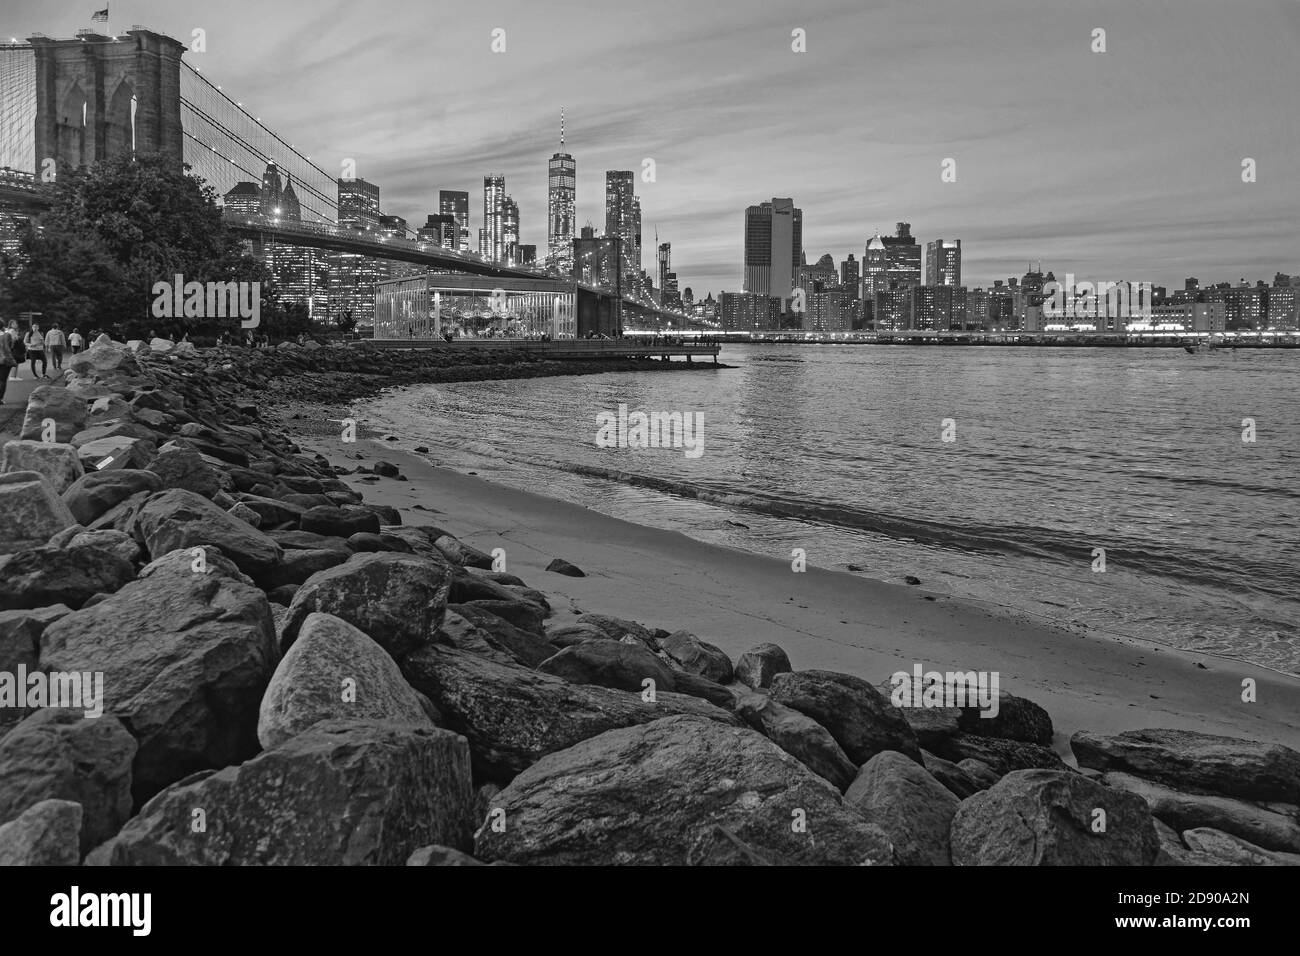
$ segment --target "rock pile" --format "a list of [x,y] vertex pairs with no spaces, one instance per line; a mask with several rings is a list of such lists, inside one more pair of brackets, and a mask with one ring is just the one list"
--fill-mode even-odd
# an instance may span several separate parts
[[323,458],[306,454],[239,396],[292,366],[299,377],[359,375],[335,350],[134,353],[102,341],[71,361],[67,385],[34,390],[21,438],[3,447],[0,505],[0,677],[25,673],[50,683],[102,673],[102,715],[74,705],[53,708],[20,690],[0,707],[0,862],[39,864],[687,864],[691,865],[1280,864],[1300,862],[1300,755],[1289,748],[1160,729],[1071,739],[1081,773],[1054,752],[1051,718],[1032,702],[1003,693],[995,720],[961,709],[898,708],[873,683],[846,674],[797,669],[779,645],[760,644],[735,660],[690,630],[669,631],[599,613],[557,622],[546,594],[491,568],[491,558],[443,527],[404,524],[393,509],[366,503]]

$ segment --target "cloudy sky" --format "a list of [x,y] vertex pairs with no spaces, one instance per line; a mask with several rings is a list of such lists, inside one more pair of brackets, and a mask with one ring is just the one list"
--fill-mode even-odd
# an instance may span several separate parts
[[[188,41],[194,27],[207,30],[207,51],[186,57],[327,170],[355,157],[359,176],[381,185],[383,209],[420,225],[444,187],[470,190],[473,235],[481,223],[481,177],[498,172],[521,207],[522,241],[546,246],[546,160],[557,147],[560,106],[568,108],[568,148],[578,165],[578,220],[603,229],[604,171],[655,165],[655,182],[639,182],[648,268],[654,231],[671,243],[679,282],[700,294],[741,287],[743,208],[774,196],[791,196],[803,210],[806,256],[859,257],[870,235],[906,219],[921,242],[940,237],[963,240],[965,285],[1023,274],[1029,259],[1084,279],[1146,279],[1174,287],[1193,274],[1206,283],[1300,272],[1300,126],[1294,103],[1300,84],[1300,3],[1295,0],[813,0],[784,4],[767,0],[479,0],[471,5],[438,0],[218,0],[112,0],[112,30],[140,24]],[[3,35],[73,36],[101,1],[7,0],[0,22]],[[1242,183],[1242,161],[1256,160],[1257,182]],[[806,53],[792,52],[794,29],[806,31]],[[490,50],[495,28],[505,29],[505,53]],[[955,160],[956,182],[941,181],[943,160]],[[1096,28],[1105,29],[1106,53],[1091,51]]]

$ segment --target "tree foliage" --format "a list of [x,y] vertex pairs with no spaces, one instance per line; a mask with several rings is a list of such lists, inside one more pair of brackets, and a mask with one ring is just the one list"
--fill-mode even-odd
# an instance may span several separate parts
[[38,217],[22,238],[27,265],[7,282],[5,305],[17,311],[41,311],[45,325],[57,320],[65,327],[114,329],[126,337],[140,337],[151,329],[165,335],[236,333],[238,318],[156,318],[151,311],[155,282],[173,282],[178,273],[188,282],[239,281],[261,282],[262,322],[272,334],[290,334],[281,329],[305,330],[305,310],[283,304],[268,269],[245,252],[243,241],[224,224],[214,190],[198,177],[175,169],[173,159],[144,155],[106,159],[87,168],[62,175],[54,188],[52,208]]

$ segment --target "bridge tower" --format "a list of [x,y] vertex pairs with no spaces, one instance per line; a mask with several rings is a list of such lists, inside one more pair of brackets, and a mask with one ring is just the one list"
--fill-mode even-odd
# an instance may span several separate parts
[[180,101],[180,64],[185,45],[175,39],[142,29],[135,29],[115,38],[84,31],[72,40],[59,40],[41,36],[28,38],[35,52],[36,88],[35,157],[38,181],[47,158],[55,158],[58,169],[82,167],[121,153],[157,153],[173,158],[178,172],[183,162],[183,136]]

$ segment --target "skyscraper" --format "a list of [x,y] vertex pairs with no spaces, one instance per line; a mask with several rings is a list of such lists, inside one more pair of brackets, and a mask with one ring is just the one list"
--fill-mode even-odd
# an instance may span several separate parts
[[468,191],[440,190],[439,199],[439,215],[452,217],[456,223],[455,242],[451,247],[463,252],[470,252],[469,201]]
[[630,255],[630,267],[634,278],[639,277],[641,273],[643,260],[642,255],[642,223],[640,202],[639,197],[632,195],[632,216],[631,235],[632,247]]
[[511,196],[506,196],[503,201],[503,261],[510,265],[518,265],[518,254],[520,226],[518,205]]
[[639,243],[639,212],[635,204],[633,172],[611,170],[606,172],[606,214],[605,237],[619,237],[626,286],[632,287],[640,272]]
[[301,222],[301,210],[300,203],[293,188],[291,175],[286,177],[285,186],[281,193],[279,206],[281,219],[288,222]]
[[660,305],[664,304],[664,293],[667,277],[671,270],[671,242],[657,243],[657,260],[658,264],[657,281]]
[[504,176],[484,176],[483,187],[483,226],[480,232],[480,255],[492,262],[502,262],[505,255],[504,241],[505,223],[505,195]]
[[841,286],[850,298],[855,300],[860,297],[860,263],[855,259],[854,254],[850,253],[841,265]]
[[416,237],[419,241],[432,243],[448,249],[459,249],[458,223],[452,215],[438,214],[428,216],[425,225],[417,231]]
[[548,264],[565,275],[572,274],[573,258],[574,221],[576,205],[576,164],[573,157],[564,150],[564,113],[562,108],[560,148],[548,161]]
[[271,161],[267,165],[262,178],[260,214],[269,218],[278,218],[280,214],[280,206],[282,187],[279,171],[275,162]]
[[248,215],[259,215],[261,210],[261,187],[256,183],[248,181],[240,181],[223,195],[223,205],[225,209]]
[[888,266],[888,258],[883,241],[877,233],[869,241],[865,248],[862,269],[862,296],[865,302],[872,302],[876,293],[886,291],[887,287],[886,278]]
[[802,261],[802,210],[794,207],[792,199],[776,199],[747,208],[745,216],[745,235],[743,291],[780,299],[783,311],[789,302],[797,271]]
[[339,179],[337,183],[338,195],[339,225],[368,230],[378,229],[380,212],[380,191],[378,186],[361,179]]
[[961,241],[937,239],[927,243],[925,268],[926,272],[925,286],[948,286],[957,287],[961,286]]
[[887,257],[887,283],[889,291],[898,291],[912,288],[921,285],[921,248],[910,232],[910,223],[898,222],[896,228],[896,235],[892,237],[882,237]]

